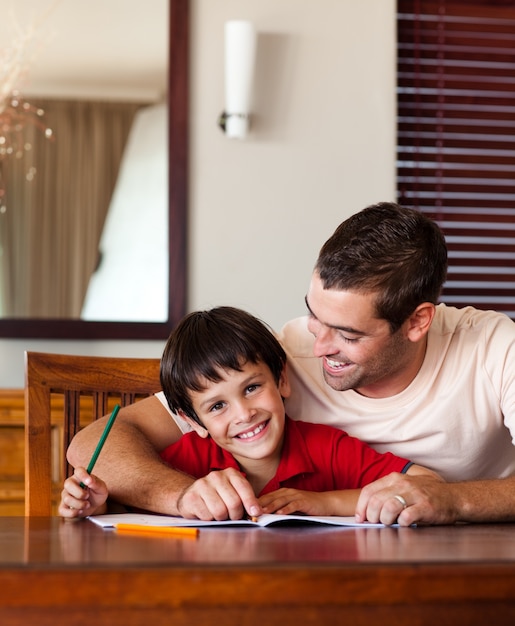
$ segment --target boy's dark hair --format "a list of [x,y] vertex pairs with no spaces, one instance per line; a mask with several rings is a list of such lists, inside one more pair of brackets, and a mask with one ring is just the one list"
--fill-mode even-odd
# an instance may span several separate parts
[[437,303],[447,272],[447,248],[443,234],[435,222],[418,210],[402,207],[398,204],[385,202],[369,206],[342,223],[322,247],[315,268],[321,278],[324,289],[351,290],[361,292],[377,292],[375,306],[378,317],[387,320],[393,333],[397,330],[421,302]]
[[190,391],[203,391],[202,379],[216,382],[222,380],[220,369],[240,371],[246,362],[256,363],[261,362],[268,366],[278,384],[286,362],[286,354],[279,342],[265,324],[247,312],[233,307],[218,307],[210,310],[193,312],[183,318],[169,336],[161,361],[160,374],[162,389],[170,407],[174,412],[181,411],[191,418],[200,423],[190,401]]

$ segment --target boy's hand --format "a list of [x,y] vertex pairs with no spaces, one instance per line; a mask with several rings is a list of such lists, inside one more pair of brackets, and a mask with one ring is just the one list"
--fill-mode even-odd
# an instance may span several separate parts
[[226,469],[212,472],[206,476],[198,479],[182,493],[177,504],[178,512],[184,517],[190,519],[213,520],[224,520],[228,519],[235,520],[242,519],[246,513],[251,516],[258,516],[262,514],[262,510],[250,484],[242,473],[233,468]]
[[260,496],[259,501],[264,513],[274,513],[284,515],[296,513],[302,513],[307,515],[322,516],[336,515],[341,516],[350,516],[354,514],[360,491],[356,489],[320,492],[307,491],[288,488],[281,488],[273,492]]
[[341,512],[335,512],[334,492],[315,492],[300,490],[289,488],[281,488],[273,492],[261,496],[259,500],[264,513],[274,513],[284,515],[296,513],[302,513],[308,515],[320,515],[318,516],[354,514],[354,509],[349,509],[349,513]]
[[[106,503],[108,495],[107,487],[104,481],[93,475],[89,475],[84,467],[77,467],[73,475],[65,481],[61,495],[61,499],[58,510],[60,516],[68,519],[81,518],[90,515],[105,513],[107,509]],[[81,481],[85,485],[85,489],[80,486]]]

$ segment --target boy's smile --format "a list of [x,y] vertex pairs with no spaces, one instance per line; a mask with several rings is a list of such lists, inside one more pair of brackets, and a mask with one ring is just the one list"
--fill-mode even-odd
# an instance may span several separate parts
[[203,391],[190,391],[190,396],[194,410],[204,426],[190,422],[200,436],[210,435],[217,444],[232,454],[252,484],[254,477],[260,484],[265,477],[269,480],[274,475],[279,463],[284,435],[285,415],[283,398],[289,396],[289,386],[285,371],[277,384],[268,366],[261,362],[255,363],[247,362],[241,366],[241,370],[220,370],[221,381],[202,380]]
[[236,436],[242,439],[255,439],[256,436],[263,432],[269,422],[270,421],[266,421],[259,425],[254,429],[244,432],[243,432]]

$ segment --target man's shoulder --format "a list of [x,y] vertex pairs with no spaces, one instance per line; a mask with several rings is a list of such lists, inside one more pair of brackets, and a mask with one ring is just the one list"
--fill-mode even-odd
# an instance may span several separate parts
[[307,327],[308,316],[304,316],[293,319],[286,323],[278,334],[278,338],[286,351],[290,356],[297,357],[313,357],[313,337]]
[[498,329],[503,330],[508,333],[515,335],[515,325],[511,319],[503,313],[491,310],[481,310],[471,306],[460,308],[453,307],[442,303],[436,307],[436,312],[432,327],[433,332],[437,332],[444,335],[458,333],[464,331],[469,332],[473,331],[482,332],[494,332]]

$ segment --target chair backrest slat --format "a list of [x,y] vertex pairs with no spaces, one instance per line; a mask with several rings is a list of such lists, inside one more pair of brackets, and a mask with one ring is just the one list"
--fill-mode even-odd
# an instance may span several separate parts
[[[30,516],[43,516],[52,514],[52,480],[62,480],[72,472],[66,461],[65,453],[71,440],[81,426],[81,399],[89,398],[92,419],[97,419],[108,413],[110,405],[117,402],[124,406],[144,397],[150,396],[160,390],[159,371],[160,360],[156,358],[125,358],[66,355],[32,352],[25,352],[25,515]],[[63,440],[59,442],[60,451],[52,450],[52,430],[51,415],[51,400],[56,395],[63,395],[63,420],[59,425]],[[62,456],[60,476],[52,476],[52,461],[59,452]]]
[[[63,409],[64,413],[63,428],[63,442],[70,442],[78,430],[80,422],[80,393],[77,391],[72,391],[67,390],[63,391],[64,401]],[[60,475],[65,476],[69,476],[69,466],[66,460],[66,455],[62,453],[62,471]]]

